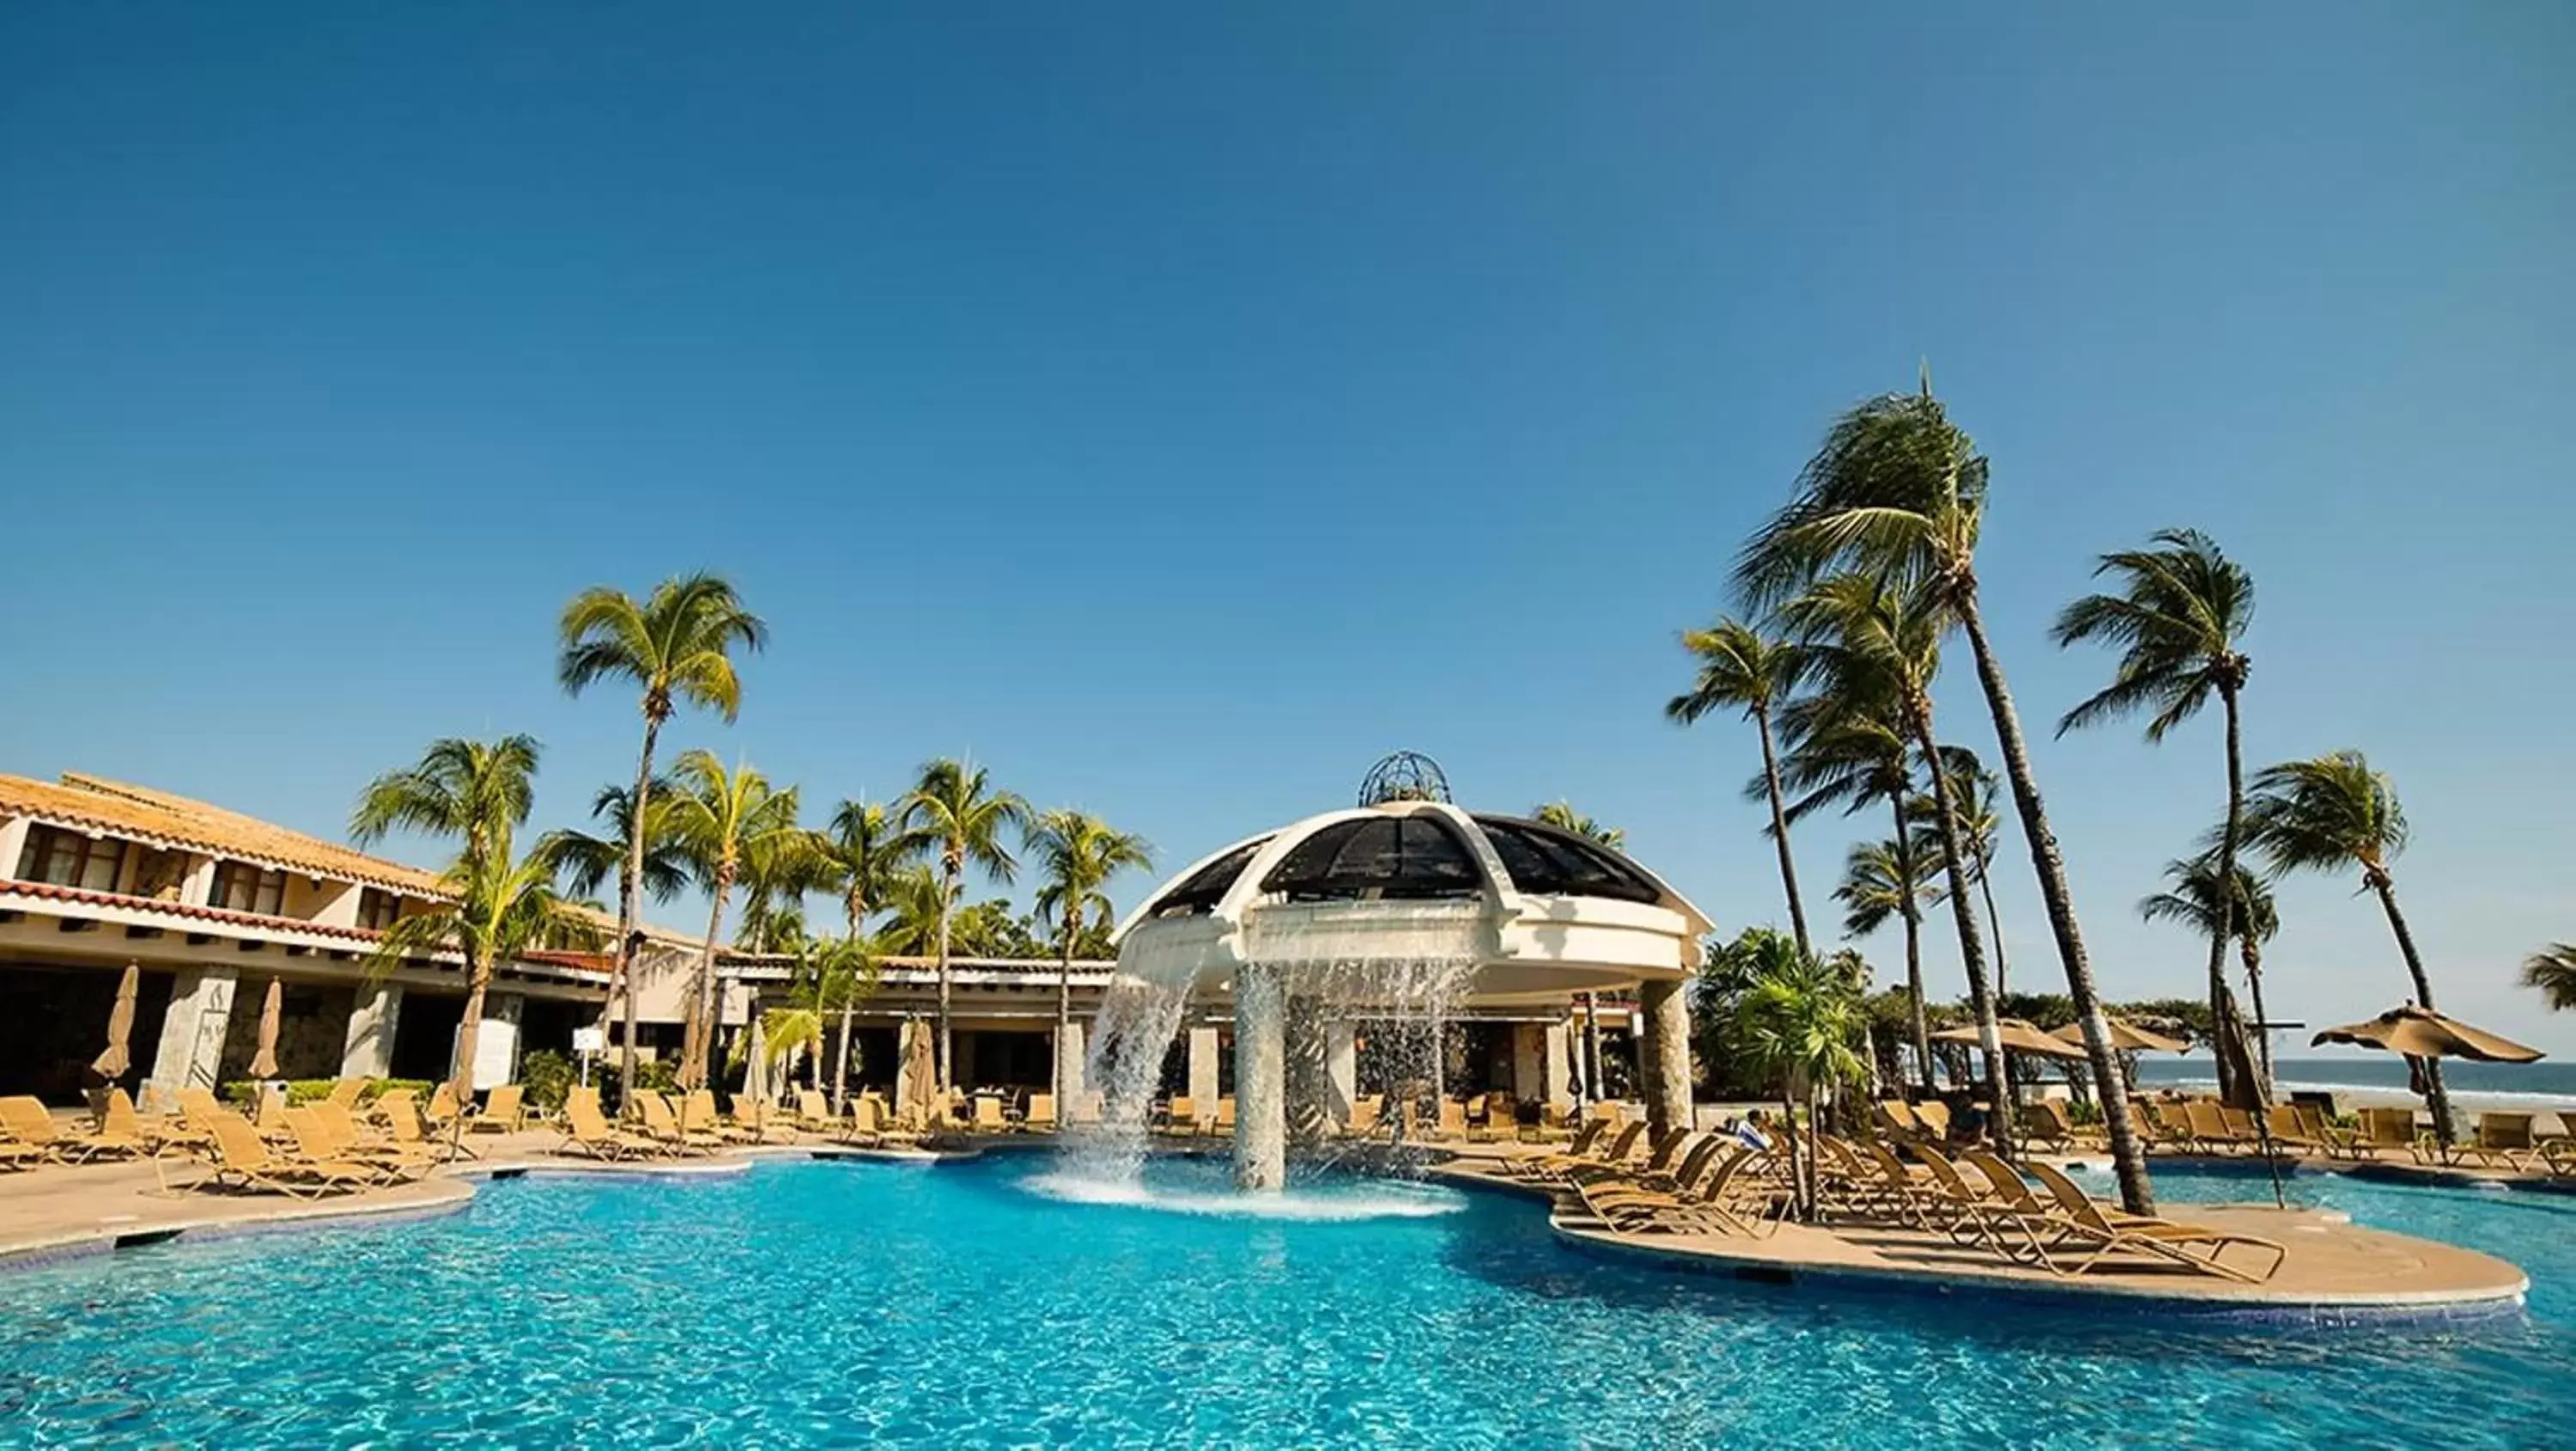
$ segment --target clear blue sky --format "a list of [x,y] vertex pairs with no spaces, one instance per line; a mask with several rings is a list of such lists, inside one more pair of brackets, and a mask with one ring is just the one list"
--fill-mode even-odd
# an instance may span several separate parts
[[[2566,422],[2576,378],[2576,6],[2336,4],[1863,8],[1831,18],[1717,6],[74,5],[0,8],[0,507],[14,626],[0,645],[0,770],[118,774],[333,834],[362,782],[442,734],[530,731],[546,742],[545,825],[631,769],[636,717],[615,693],[568,702],[552,683],[553,616],[576,588],[717,568],[775,625],[737,728],[689,717],[673,732],[832,798],[895,792],[922,758],[969,751],[1041,804],[1081,804],[1152,837],[1171,866],[1253,829],[1344,802],[1374,757],[1401,746],[1436,754],[1471,805],[1572,797],[1731,926],[1780,914],[1758,816],[1734,797],[1754,758],[1744,728],[1672,729],[1657,709],[1688,673],[1672,633],[1716,610],[1726,563],[1841,406],[1913,380],[1919,358],[1996,462],[1983,580],[2110,993],[2190,992],[2200,950],[2131,908],[2219,805],[2215,725],[2148,749],[2126,730],[2050,744],[2046,725],[2109,668],[2042,637],[2099,552],[2177,523],[2214,532],[2260,579],[2247,745],[2256,763],[2356,744],[2398,779],[2419,834],[2399,876],[2448,1008],[2569,1052],[2576,1036],[2510,983],[2522,953],[2575,932]],[[2403,971],[2372,906],[2321,880],[2286,890],[2275,1011],[2335,1021],[2395,1002]],[[2018,980],[2055,977],[2026,866],[1999,875]],[[1810,893],[1822,897],[1856,828],[1830,821],[1798,839]],[[1992,751],[1965,672],[1943,690],[1949,734]],[[1933,937],[1936,986],[1961,991],[1947,937]]]

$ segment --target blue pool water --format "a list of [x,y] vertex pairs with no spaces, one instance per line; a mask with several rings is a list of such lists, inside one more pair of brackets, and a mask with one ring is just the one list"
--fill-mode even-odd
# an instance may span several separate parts
[[[1674,1275],[1584,1257],[1556,1246],[1533,1204],[1350,1180],[1314,1190],[1325,1201],[1394,1195],[1395,1216],[1278,1220],[1062,1200],[1029,1187],[1053,1165],[1021,1157],[935,1170],[852,1163],[780,1162],[720,1183],[524,1180],[487,1186],[469,1212],[435,1221],[187,1243],[0,1275],[0,1443],[257,1447],[445,1444],[774,1446],[884,1442],[945,1445],[1886,1446],[2424,1444],[2428,1413],[2454,1428],[2446,1446],[2567,1445],[2576,1405],[2576,1201],[2414,1189],[2307,1175],[2294,1191],[2366,1221],[2496,1250],[2533,1272],[2530,1309],[2464,1324],[2248,1331],[1965,1299],[1829,1294]],[[2170,1199],[2249,1197],[2246,1178],[2163,1172]],[[1222,1166],[1159,1165],[1156,1185],[1185,1198],[1219,1189]]]

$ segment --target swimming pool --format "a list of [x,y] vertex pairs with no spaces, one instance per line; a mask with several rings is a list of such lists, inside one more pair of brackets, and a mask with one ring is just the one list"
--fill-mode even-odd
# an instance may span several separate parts
[[[938,1169],[788,1160],[702,1183],[533,1179],[488,1185],[468,1212],[433,1221],[160,1246],[0,1275],[0,1445],[206,1443],[235,1447],[507,1441],[525,1445],[1071,1444],[1396,1445],[2090,1445],[2139,1440],[2244,1446],[2423,1444],[2428,1413],[2462,1429],[2449,1446],[2565,1444],[2576,1402],[2576,1202],[2300,1177],[2295,1192],[2371,1223],[2455,1240],[2516,1259],[2535,1281],[2529,1311],[2464,1324],[2254,1332],[1908,1295],[1840,1296],[1660,1272],[1579,1255],[1556,1244],[1534,1203],[1348,1180],[1316,1194],[1398,1196],[1401,1215],[1256,1219],[1050,1198],[1029,1185],[1055,1167],[1040,1155]],[[2168,1199],[2251,1197],[2257,1180],[2165,1170],[2157,1179]],[[1185,1195],[1221,1186],[1222,1165],[1164,1164],[1154,1182]]]

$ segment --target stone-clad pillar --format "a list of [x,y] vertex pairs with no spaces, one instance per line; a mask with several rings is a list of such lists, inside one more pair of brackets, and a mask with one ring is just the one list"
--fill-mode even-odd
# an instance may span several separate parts
[[1235,987],[1236,1182],[1244,1190],[1274,1191],[1283,1187],[1286,1120],[1285,1081],[1285,1034],[1287,1006],[1284,976],[1278,967],[1255,964],[1238,972]]
[[381,982],[359,986],[346,1031],[340,1076],[344,1078],[377,1078],[389,1076],[404,989],[397,983]]
[[203,966],[179,971],[154,1056],[152,1074],[145,1086],[146,1102],[175,1105],[175,1092],[187,1087],[215,1088],[238,984],[238,969],[228,966]]
[[1691,1128],[1689,1022],[1686,999],[1687,983],[1680,981],[1648,981],[1639,990],[1642,1024],[1640,1050],[1645,1082],[1641,1087],[1651,1132],[1659,1135],[1672,1128]]
[[1218,1030],[1212,1025],[1193,1025],[1187,1031],[1187,1089],[1198,1114],[1213,1119],[1220,1090]]

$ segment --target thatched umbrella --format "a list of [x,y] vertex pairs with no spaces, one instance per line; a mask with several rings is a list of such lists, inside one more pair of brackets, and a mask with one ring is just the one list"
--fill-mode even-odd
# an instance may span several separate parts
[[2410,1058],[2456,1057],[2485,1062],[2528,1063],[2546,1056],[2541,1052],[2412,1004],[2395,1008],[2364,1022],[2325,1029],[2313,1035],[2312,1046],[2336,1042],[2394,1052]]
[[[2123,1019],[2106,1018],[2112,1048],[2119,1051],[2185,1052],[2189,1048],[2185,1042],[2163,1036]],[[2081,1024],[2070,1024],[2052,1032],[2049,1036],[2067,1044],[2080,1046],[2083,1042]]]
[[247,1071],[252,1079],[263,1080],[276,1077],[279,1071],[276,1051],[279,1034],[282,1005],[282,985],[279,979],[272,976],[266,989],[258,1032],[257,1049]]
[[[2007,1018],[1998,1020],[1998,1042],[2007,1052],[2064,1060],[2085,1059],[2088,1055],[2084,1049],[2071,1046],[2041,1031],[2025,1020]],[[1975,1024],[1929,1033],[1931,1041],[1981,1046],[1983,1041],[1979,1028]]]
[[104,1051],[93,1061],[92,1068],[103,1080],[112,1083],[129,1072],[131,1067],[129,1041],[134,1027],[139,989],[139,964],[130,961],[123,973],[111,1012]]

